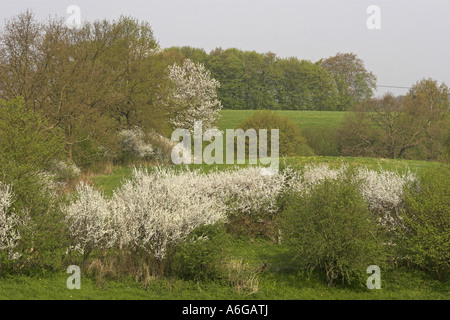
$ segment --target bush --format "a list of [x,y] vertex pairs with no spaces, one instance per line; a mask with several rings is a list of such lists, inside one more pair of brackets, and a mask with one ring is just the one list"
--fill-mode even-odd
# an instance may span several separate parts
[[10,210],[12,203],[14,200],[14,195],[10,187],[0,182],[0,274],[2,270],[2,265],[6,264],[9,260],[13,260],[17,258],[16,248],[20,239],[20,235],[18,231],[18,226],[24,223],[15,213]]
[[203,183],[198,190],[208,194],[210,193],[226,206],[227,213],[228,217],[227,226],[228,231],[236,235],[243,236],[248,236],[252,238],[261,236],[273,238],[275,230],[273,223],[279,210],[277,202],[277,197],[283,189],[285,184],[285,178],[284,174],[280,172],[272,175],[266,175],[262,174],[262,167],[255,166],[236,170],[216,171],[204,176]]
[[405,207],[401,214],[404,224],[404,229],[401,231],[404,236],[402,245],[406,249],[407,255],[411,261],[421,267],[434,273],[440,281],[444,281],[448,275],[450,270],[450,195],[449,191],[450,181],[450,169],[447,165],[434,169],[430,169],[423,175],[421,181],[408,189],[405,196]]
[[279,129],[279,156],[306,156],[315,155],[311,148],[307,145],[306,140],[302,135],[300,130],[296,123],[292,122],[288,117],[281,117],[275,112],[266,110],[264,111],[256,111],[253,115],[242,122],[238,127],[245,131],[249,129],[255,129],[258,135],[259,133],[259,129],[267,129],[267,140],[268,146],[267,155],[271,154],[270,144],[271,138],[271,129]]
[[20,221],[27,221],[26,224],[19,224],[17,231],[20,235],[15,247],[15,254],[14,267],[18,270],[26,270],[58,267],[65,250],[64,246],[67,242],[62,213],[59,207],[60,199],[56,192],[53,177],[47,174],[55,160],[61,159],[63,145],[61,133],[53,128],[40,116],[25,108],[21,99],[8,101],[0,101],[0,178],[3,183],[11,187],[11,192],[15,195],[14,201],[10,203],[9,213],[13,212]]
[[313,151],[315,155],[324,156],[340,156],[338,142],[336,137],[337,133],[335,128],[326,128],[305,128],[301,131],[307,142]]
[[288,243],[295,246],[297,253],[296,257],[300,260],[301,265],[310,273],[317,268],[324,270],[329,285],[333,285],[337,279],[350,283],[353,279],[360,280],[369,265],[376,264],[380,265],[383,260],[381,241],[381,233],[378,225],[367,208],[367,204],[358,191],[358,187],[347,179],[341,180],[334,180],[326,179],[309,191],[301,193],[293,193],[283,214],[283,229]]
[[213,224],[215,225],[203,226],[196,229],[181,243],[177,247],[173,265],[173,271],[178,275],[186,279],[201,280],[210,279],[214,279],[221,276],[221,262],[225,257],[231,242],[231,236],[227,233],[224,224]]
[[148,160],[152,157],[154,153],[154,147],[150,144],[146,143],[145,138],[145,134],[142,129],[138,127],[135,127],[130,129],[126,129],[119,132],[119,135],[121,139],[121,148],[123,152],[122,158],[122,162],[126,163],[139,158]]
[[408,171],[403,173],[383,170],[372,170],[365,167],[350,168],[345,165],[337,168],[331,168],[325,164],[317,165],[306,165],[302,171],[292,172],[289,184],[294,191],[308,192],[317,185],[326,180],[341,180],[350,179],[358,184],[358,190],[366,201],[369,209],[380,224],[384,226],[388,232],[394,231],[397,226],[402,223],[398,215],[403,205],[403,197],[405,188],[417,180],[416,175]]
[[118,231],[118,226],[117,219],[111,209],[111,200],[105,199],[103,195],[88,185],[82,184],[77,186],[76,199],[70,205],[66,206],[64,211],[67,225],[71,236],[71,250],[75,250],[84,256],[84,262],[93,250],[109,249],[117,243]]

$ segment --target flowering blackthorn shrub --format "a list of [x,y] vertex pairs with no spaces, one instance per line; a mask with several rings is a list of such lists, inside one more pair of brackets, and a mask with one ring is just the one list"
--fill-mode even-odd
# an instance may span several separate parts
[[17,246],[17,242],[19,241],[20,237],[17,227],[22,223],[18,216],[11,212],[11,206],[13,201],[14,195],[9,185],[5,185],[0,182],[0,255],[2,252],[6,253],[7,257],[11,259],[15,258],[17,254],[12,250]]
[[143,249],[157,259],[163,259],[169,245],[174,244],[184,239],[191,231],[200,226],[212,224],[225,219],[225,207],[217,199],[199,191],[199,187],[205,180],[203,176],[195,171],[183,171],[178,174],[171,170],[158,168],[152,172],[142,169],[135,169],[131,180],[127,182],[114,193],[112,200],[113,213],[117,217],[120,227],[120,241],[122,246],[135,247]]
[[84,254],[96,248],[107,249],[114,246],[134,250],[141,249],[158,260],[165,259],[168,248],[181,242],[195,229],[201,226],[214,224],[237,216],[245,217],[250,221],[269,222],[280,211],[279,196],[288,190],[298,191],[306,197],[314,188],[327,180],[354,181],[358,182],[358,190],[362,195],[370,210],[381,223],[392,223],[393,215],[400,208],[404,187],[416,178],[411,173],[401,174],[393,172],[371,170],[362,168],[353,171],[344,166],[337,168],[331,168],[325,165],[307,166],[301,172],[288,167],[276,174],[263,175],[260,167],[235,168],[227,170],[204,173],[189,169],[173,170],[159,166],[150,171],[143,169],[135,169],[130,180],[126,182],[114,192],[112,198],[108,199],[90,186],[79,185],[77,199],[65,209],[74,244],[73,248]]
[[173,84],[172,100],[179,108],[170,121],[174,127],[182,129],[188,129],[192,134],[195,121],[202,121],[204,130],[213,128],[217,120],[220,116],[219,112],[222,108],[221,102],[217,97],[217,90],[220,86],[219,82],[210,76],[211,74],[202,63],[194,63],[191,59],[186,59],[180,67],[176,63],[169,67],[169,78]]
[[125,129],[119,132],[121,138],[122,146],[123,151],[127,152],[134,156],[141,158],[149,158],[154,154],[154,149],[152,145],[144,142],[145,135],[142,129],[138,127],[135,127],[131,129]]
[[282,173],[270,175],[263,175],[260,167],[246,167],[248,168],[225,170],[227,171],[216,171],[204,176],[204,181],[201,187],[202,192],[209,193],[225,204],[229,214],[239,214],[256,215],[261,212],[273,214],[278,211],[277,200],[277,196],[283,188],[285,183],[285,177]]
[[358,168],[355,175],[356,180],[360,181],[359,186],[359,190],[368,204],[370,211],[376,215],[380,223],[390,228],[401,226],[401,220],[399,213],[402,208],[404,193],[407,187],[411,186],[417,179],[416,175],[408,171],[403,174],[396,172],[382,170],[378,171],[365,168]]
[[72,240],[72,250],[75,250],[87,257],[92,250],[97,249],[106,249],[115,246],[118,234],[117,231],[118,227],[117,218],[112,210],[111,201],[105,198],[102,194],[95,190],[92,186],[82,183],[77,188],[77,199],[65,208],[66,220]]
[[290,187],[295,191],[308,193],[317,185],[326,180],[341,180],[347,178],[351,178],[354,182],[358,181],[359,191],[368,205],[369,210],[377,217],[379,222],[389,227],[392,227],[401,223],[398,213],[402,206],[402,200],[405,188],[412,184],[417,178],[414,174],[408,171],[403,174],[397,172],[382,170],[371,170],[365,167],[360,167],[354,170],[350,170],[346,165],[336,168],[331,168],[324,163],[319,165],[308,165],[304,167],[303,171],[296,171],[290,170],[291,179],[289,181]]
[[49,171],[50,173],[55,174],[56,178],[60,179],[61,180],[72,179],[78,177],[81,173],[81,169],[77,167],[74,163],[71,163],[66,161],[62,161],[54,160],[51,167]]

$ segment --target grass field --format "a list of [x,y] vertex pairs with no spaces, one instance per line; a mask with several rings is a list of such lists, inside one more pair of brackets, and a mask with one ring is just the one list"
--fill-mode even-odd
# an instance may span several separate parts
[[263,269],[247,276],[253,277],[258,280],[253,282],[251,290],[241,291],[229,284],[216,281],[195,282],[172,278],[151,281],[146,289],[131,278],[119,281],[107,280],[99,285],[94,278],[82,277],[80,290],[69,290],[66,286],[67,275],[63,270],[59,273],[44,274],[37,276],[19,276],[0,278],[0,299],[38,299],[79,300],[84,299],[121,300],[176,300],[180,299],[191,300],[223,300],[344,300],[398,300],[450,300],[450,282],[441,283],[433,279],[430,275],[418,270],[401,268],[396,272],[389,269],[381,272],[381,290],[369,290],[362,284],[328,286],[322,274],[315,272],[309,278],[297,268],[296,263],[292,261],[290,249],[284,246],[262,241],[253,243],[236,240],[231,253],[235,260],[251,266],[255,270],[264,265]]

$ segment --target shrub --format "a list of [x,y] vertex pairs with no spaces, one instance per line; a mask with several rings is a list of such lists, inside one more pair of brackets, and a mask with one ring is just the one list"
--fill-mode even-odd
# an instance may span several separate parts
[[325,156],[340,156],[338,142],[336,136],[336,129],[324,127],[325,128],[305,128],[301,130],[302,134],[305,138],[308,144],[316,155]]
[[215,225],[203,226],[196,229],[183,241],[177,247],[173,265],[173,269],[176,274],[186,279],[201,280],[210,279],[214,279],[221,276],[221,262],[225,257],[231,242],[231,237],[226,231],[224,224],[213,224]]
[[120,240],[122,245],[132,248],[141,248],[158,260],[163,260],[169,247],[183,240],[191,231],[202,225],[213,224],[225,219],[224,208],[216,199],[198,190],[198,186],[201,185],[201,176],[195,172],[185,171],[179,173],[166,169],[158,168],[151,172],[144,170],[134,170],[132,179],[114,192],[112,203],[113,209],[120,225]]
[[331,168],[325,164],[307,165],[300,171],[291,173],[292,178],[288,181],[290,186],[294,191],[309,192],[316,186],[326,180],[341,180],[350,179],[358,184],[358,190],[366,201],[369,209],[380,224],[384,226],[390,233],[402,223],[398,215],[403,205],[403,197],[405,188],[409,186],[417,179],[415,175],[408,171],[402,174],[397,172],[382,170],[371,170],[365,167],[350,168],[345,165],[337,168]]
[[436,169],[429,169],[422,177],[421,181],[408,188],[405,197],[405,207],[400,214],[403,220],[404,226],[402,233],[404,237],[402,245],[406,249],[407,255],[414,263],[421,267],[434,273],[439,280],[444,281],[448,275],[450,270],[450,195],[449,191],[450,181],[450,170],[448,166],[442,166]]
[[300,260],[301,265],[310,273],[317,268],[324,270],[329,285],[333,285],[337,279],[341,279],[343,283],[358,279],[363,276],[367,267],[372,264],[380,264],[383,259],[379,226],[373,218],[367,207],[366,203],[358,191],[358,187],[348,179],[342,180],[336,180],[326,179],[308,192],[298,193],[293,193],[288,205],[283,214],[283,227],[286,238],[297,250],[296,258]]
[[126,129],[119,132],[119,136],[121,141],[121,149],[122,151],[121,162],[124,163],[142,159],[148,161],[152,161],[161,164],[171,164],[171,152],[175,144],[169,139],[157,132],[153,130],[146,134],[140,127],[135,126],[131,129]]
[[309,156],[315,154],[307,144],[305,139],[302,135],[300,130],[296,123],[292,122],[288,117],[282,117],[275,112],[266,110],[264,111],[256,111],[253,115],[242,122],[238,127],[245,131],[249,129],[255,129],[258,135],[259,133],[259,129],[267,129],[267,139],[268,147],[267,154],[270,155],[271,153],[270,143],[271,139],[271,129],[279,129],[279,156]]
[[90,186],[83,183],[77,186],[76,200],[64,208],[66,220],[68,226],[72,241],[71,249],[83,254],[85,260],[94,249],[107,249],[112,247],[117,243],[118,231],[118,225],[117,218],[111,210],[111,201],[104,198],[102,194],[95,190]]
[[28,220],[26,225],[21,224],[17,227],[21,237],[14,249],[17,253],[14,268],[21,270],[52,268],[58,266],[65,250],[66,236],[62,215],[59,206],[60,199],[56,193],[53,177],[45,173],[50,169],[54,160],[61,158],[63,143],[61,133],[48,124],[45,119],[25,108],[21,99],[6,101],[0,101],[0,178],[3,183],[11,187],[15,197],[8,212],[13,212],[22,221]]
[[11,208],[14,198],[14,194],[9,186],[5,185],[0,182],[0,267],[7,260],[9,260],[17,258],[17,253],[13,250],[17,247],[20,236],[18,230],[18,226],[24,222],[13,212],[11,212]]
[[152,145],[145,142],[145,135],[142,129],[138,127],[135,127],[130,129],[126,129],[119,132],[121,139],[121,145],[123,153],[123,162],[125,163],[130,160],[138,158],[149,159],[154,155],[154,149]]
[[277,199],[285,186],[285,177],[283,173],[279,173],[271,175],[266,175],[262,174],[262,167],[249,167],[245,168],[222,171],[216,171],[204,176],[204,183],[201,190],[215,197],[226,206],[227,214],[228,218],[227,225],[228,230],[234,234],[253,237],[262,236],[266,236],[273,237],[275,232],[273,223],[279,210]]
[[55,178],[60,181],[64,181],[64,182],[69,180],[74,179],[80,176],[81,172],[80,168],[78,168],[75,164],[70,162],[71,161],[58,161],[56,160],[52,162],[52,165],[49,170],[50,173],[55,175]]
[[358,168],[355,173],[355,179],[360,181],[359,190],[368,204],[370,210],[382,225],[386,227],[389,232],[393,231],[402,224],[401,218],[399,217],[399,213],[402,208],[405,189],[413,184],[417,179],[415,175],[408,171],[403,174],[396,172],[382,170],[378,171],[365,168]]

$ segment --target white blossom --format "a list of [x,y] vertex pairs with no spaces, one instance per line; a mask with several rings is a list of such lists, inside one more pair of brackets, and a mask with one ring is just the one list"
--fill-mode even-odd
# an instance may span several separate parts
[[122,147],[124,151],[129,152],[134,155],[141,158],[148,158],[154,154],[154,149],[152,145],[144,141],[145,135],[142,129],[136,126],[131,129],[125,129],[119,132],[119,134],[122,140]]
[[[291,188],[296,191],[304,192],[308,192],[318,184],[326,180],[330,180],[349,178],[354,182],[358,182],[359,191],[368,204],[368,208],[378,219],[383,225],[391,226],[400,224],[398,213],[401,208],[405,188],[417,179],[415,175],[408,171],[403,175],[397,172],[389,171],[380,169],[379,171],[369,169],[365,167],[359,167],[353,172],[347,170],[347,166],[344,165],[338,168],[334,169],[325,164],[305,166],[303,172],[299,171],[290,174],[293,176],[289,183]],[[347,174],[353,174],[348,178]]]
[[81,173],[81,169],[79,168],[73,163],[62,161],[61,161],[56,160],[52,162],[52,167],[50,168],[50,172],[54,174],[58,177],[67,178],[73,178],[78,177]]
[[382,224],[390,226],[397,225],[401,222],[398,214],[401,208],[405,188],[418,179],[415,175],[408,171],[403,175],[397,172],[382,170],[378,171],[372,170],[362,167],[357,170],[355,178],[360,181],[359,188],[364,198],[368,203],[370,210],[378,215],[378,219]]
[[181,67],[175,63],[169,67],[169,78],[174,85],[173,94],[173,100],[176,106],[176,111],[171,121],[175,128],[188,129],[192,134],[195,121],[202,121],[204,130],[206,130],[214,128],[214,124],[220,115],[218,114],[222,108],[221,102],[217,98],[217,90],[220,86],[220,83],[212,77],[209,71],[200,63],[195,64],[192,60],[186,59]]
[[167,249],[170,244],[174,244],[183,239],[198,226],[212,224],[225,219],[225,207],[213,197],[200,191],[198,187],[202,182],[202,176],[194,171],[184,171],[180,173],[176,173],[171,170],[158,168],[151,172],[143,169],[135,169],[131,180],[127,182],[113,194],[113,210],[119,219],[121,245],[141,248],[158,259],[164,258]]
[[253,214],[263,211],[271,214],[278,212],[277,197],[283,188],[285,183],[285,175],[278,173],[271,175],[263,175],[260,167],[246,167],[248,168],[226,170],[224,171],[215,171],[205,176],[202,191],[213,195],[226,205],[229,214],[234,214],[238,213],[247,214]]
[[224,221],[229,214],[257,214],[264,213],[276,214],[279,210],[277,202],[279,194],[289,189],[296,191],[308,192],[323,181],[331,179],[352,179],[359,182],[359,190],[368,204],[369,209],[377,215],[381,223],[392,223],[393,215],[401,205],[404,187],[416,179],[414,175],[408,173],[404,175],[395,172],[370,170],[365,167],[352,171],[345,166],[331,168],[326,165],[308,165],[302,170],[295,170],[289,167],[274,175],[262,175],[260,167],[233,168],[221,171],[217,170],[207,173],[185,169],[172,170],[168,168],[158,167],[151,171],[143,169],[133,169],[132,178],[115,191],[111,199],[107,199],[88,185],[79,185],[77,200],[66,208],[67,218],[76,248],[82,252],[88,249],[99,248],[108,248],[115,245],[133,250],[139,248],[159,259],[164,259],[169,245],[175,245],[188,236],[191,231],[200,226]]
[[17,228],[23,223],[18,216],[11,211],[11,207],[13,202],[14,196],[10,186],[0,183],[0,251],[6,251],[10,259],[13,259],[17,258],[17,254],[13,250],[17,245],[20,239],[20,235]]
[[111,247],[116,243],[117,237],[117,221],[115,216],[111,209],[111,205],[110,200],[106,199],[103,195],[92,187],[82,182],[77,188],[77,196],[76,201],[65,207],[66,219],[73,242],[72,249],[84,254],[89,252],[94,249],[106,249]]

